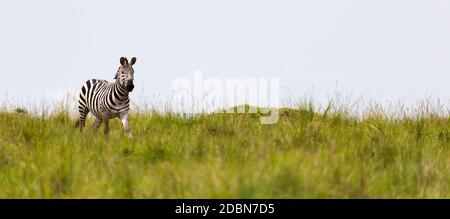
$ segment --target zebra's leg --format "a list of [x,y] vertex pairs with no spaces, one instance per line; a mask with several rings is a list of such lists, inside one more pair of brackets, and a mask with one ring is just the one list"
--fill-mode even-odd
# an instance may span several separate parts
[[107,120],[104,120],[104,135],[107,136],[108,136],[109,132],[109,119],[105,119]]
[[80,128],[80,132],[82,132],[82,130],[85,125],[85,120],[87,116],[87,115],[89,112],[89,110],[85,108],[79,108],[79,112],[80,116],[78,121],[76,125],[76,127],[79,127]]
[[102,121],[100,118],[96,118],[96,119],[92,127],[95,132],[97,131],[99,126],[101,125]]
[[128,122],[128,116],[127,114],[124,114],[120,115],[120,118],[123,126],[123,130],[127,133],[128,137],[128,138],[132,138],[132,136],[130,128]]
[[89,111],[89,110],[86,103],[85,93],[86,90],[84,86],[83,85],[82,90],[79,96],[78,103],[78,110],[80,115],[77,123],[75,126],[80,128],[80,132],[82,132],[82,130],[85,125],[85,120]]

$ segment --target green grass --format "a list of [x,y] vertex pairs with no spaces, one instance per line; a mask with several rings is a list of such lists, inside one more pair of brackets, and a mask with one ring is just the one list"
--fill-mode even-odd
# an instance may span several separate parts
[[[423,198],[450,198],[450,120],[448,116],[425,115],[412,117],[404,116],[396,118],[377,113],[370,114],[358,119],[341,112],[315,112],[312,107],[300,107],[296,109],[281,109],[279,122],[273,125],[260,125],[257,114],[205,114],[190,118],[171,113],[162,114],[141,112],[132,114],[130,122],[134,136],[130,141],[123,134],[118,120],[111,121],[111,132],[108,138],[104,137],[101,130],[96,134],[88,128],[81,134],[71,126],[76,122],[64,111],[45,116],[16,111],[1,110],[0,115],[0,198]],[[90,118],[88,125],[93,124]]]

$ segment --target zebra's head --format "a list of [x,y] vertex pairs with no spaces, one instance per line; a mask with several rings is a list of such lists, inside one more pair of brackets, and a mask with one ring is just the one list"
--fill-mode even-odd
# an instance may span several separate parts
[[120,59],[120,63],[121,65],[118,70],[116,74],[115,78],[121,86],[125,88],[128,92],[131,92],[134,88],[134,82],[133,84],[134,78],[134,70],[132,66],[134,65],[136,61],[135,57],[132,58],[130,62],[128,62],[128,58],[122,57]]

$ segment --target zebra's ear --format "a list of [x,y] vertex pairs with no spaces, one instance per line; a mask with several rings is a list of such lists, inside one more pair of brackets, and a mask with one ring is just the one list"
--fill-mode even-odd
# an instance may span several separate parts
[[124,66],[127,64],[128,64],[128,62],[127,58],[123,57],[121,57],[120,59],[120,63],[123,67]]
[[136,57],[133,57],[130,62],[130,65],[134,65],[136,61]]

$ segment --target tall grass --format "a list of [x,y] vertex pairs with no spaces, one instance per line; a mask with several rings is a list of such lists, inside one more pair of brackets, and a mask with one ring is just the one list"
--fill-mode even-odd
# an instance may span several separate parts
[[[260,125],[258,114],[200,114],[188,117],[172,112],[161,112],[142,109],[131,114],[131,126],[135,138],[128,140],[123,133],[118,120],[112,120],[109,138],[86,128],[82,133],[72,128],[75,121],[70,109],[63,104],[55,110],[36,113],[32,110],[3,107],[0,112],[0,198],[7,198],[331,198],[450,198],[450,120],[447,108],[434,106],[430,103],[407,109],[400,107],[395,113],[374,104],[363,113],[351,114],[346,105],[333,102],[321,108],[307,101],[293,108],[281,108],[279,122],[273,125]],[[87,123],[92,125],[91,117]]]

